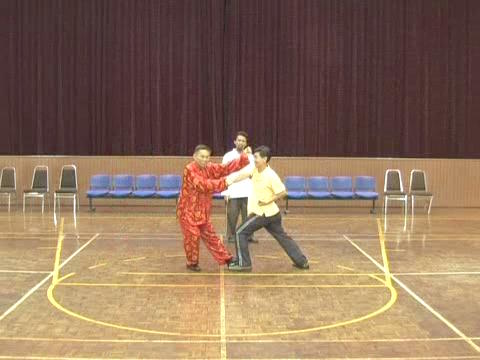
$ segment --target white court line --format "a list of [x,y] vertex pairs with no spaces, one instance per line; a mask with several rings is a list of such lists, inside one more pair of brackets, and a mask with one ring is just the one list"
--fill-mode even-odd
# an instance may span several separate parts
[[[374,339],[309,339],[303,340],[293,339],[289,340],[283,339],[230,339],[226,341],[229,343],[300,343],[304,344],[309,343],[395,343],[418,342],[454,342],[465,341],[461,338],[455,337],[453,338],[396,338]],[[93,339],[71,338],[41,338],[19,337],[0,337],[0,341],[45,342],[53,342],[92,343],[119,343],[123,344],[136,343],[142,344],[146,343],[159,344],[167,343],[168,344],[218,344],[222,340],[203,340],[193,339],[185,340],[163,339]],[[472,337],[471,340],[480,340],[480,337]]]
[[50,274],[51,272],[52,271],[47,271],[23,270],[0,270],[0,273],[12,273],[29,274]]
[[[53,276],[53,272],[52,272],[33,287],[23,296],[15,303],[0,316],[0,322],[4,319],[11,313],[27,299],[36,291],[48,281]],[[64,261],[59,265],[59,269],[63,268],[67,264],[79,253],[100,235],[99,232],[88,241],[79,248]]]
[[[480,347],[469,337],[433,308],[414,292],[406,285],[394,275],[389,274],[391,279],[394,281],[417,301],[454,332],[464,340],[476,351],[480,353]],[[348,237],[349,236],[344,235],[344,238],[354,247],[361,253],[366,257],[378,268],[383,272],[386,273],[386,269],[378,262]]]

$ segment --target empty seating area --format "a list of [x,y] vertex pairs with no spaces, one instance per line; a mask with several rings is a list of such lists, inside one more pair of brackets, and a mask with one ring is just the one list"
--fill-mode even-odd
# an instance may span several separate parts
[[181,176],[177,175],[158,175],[147,174],[135,176],[126,174],[121,174],[112,176],[105,174],[91,176],[89,189],[87,192],[87,197],[89,200],[89,209],[94,212],[93,201],[95,199],[164,199],[178,199],[180,193],[182,180]]
[[284,178],[288,195],[286,199],[286,210],[288,212],[289,200],[368,200],[372,201],[372,213],[375,209],[375,202],[378,198],[379,194],[376,190],[376,179],[372,176],[357,176],[354,181],[353,178],[348,176],[337,176],[328,178],[324,176],[305,177],[299,176],[288,176]]
[[[93,203],[95,199],[173,199],[177,200],[181,192],[182,179],[180,175],[168,174],[162,175],[144,174],[135,176],[128,174],[111,175],[105,174],[92,175],[86,195],[89,200],[89,210],[94,210]],[[293,200],[361,200],[372,201],[372,214],[375,210],[376,201],[379,197],[375,176],[335,176],[331,177],[323,176],[287,176],[284,180],[288,195],[286,199],[286,212],[289,208],[289,203]],[[385,173],[383,195],[385,215],[391,202],[398,202],[402,204],[406,215],[408,211],[408,202],[411,202],[411,213],[414,214],[416,202],[424,201],[427,213],[431,212],[433,193],[428,189],[426,173],[422,170],[415,169],[410,172],[408,191],[404,189],[401,170],[396,169],[387,169]],[[59,187],[53,192],[54,212],[59,208],[61,199],[72,200],[74,215],[79,209],[79,190],[77,170],[76,165],[64,165],[60,172]],[[24,213],[29,200],[40,199],[43,214],[46,200],[50,204],[50,180],[48,167],[44,165],[36,165],[33,170],[30,185],[23,190],[23,209]],[[12,199],[17,199],[17,175],[15,167],[7,166],[0,171],[0,201],[7,199],[8,212],[11,210]],[[224,200],[222,193],[215,193],[211,196],[216,200]]]

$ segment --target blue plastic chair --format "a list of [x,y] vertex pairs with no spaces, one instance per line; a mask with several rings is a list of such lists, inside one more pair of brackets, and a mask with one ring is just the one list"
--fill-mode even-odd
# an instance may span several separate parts
[[114,184],[114,190],[109,191],[109,195],[114,198],[124,198],[129,197],[132,193],[134,189],[134,176],[130,175],[115,175],[113,180]]
[[369,200],[377,200],[379,195],[376,191],[376,179],[371,176],[358,176],[355,180],[355,195],[359,198]]
[[99,198],[106,197],[111,189],[111,175],[105,175],[101,174],[99,175],[95,175],[91,177],[90,182],[90,188],[87,192],[87,197],[92,198]]
[[309,197],[315,199],[328,199],[332,197],[330,190],[329,192],[328,178],[323,176],[318,176],[316,177],[312,177],[308,178],[307,182],[308,194]]
[[372,200],[372,206],[371,213],[375,213],[375,201],[378,199],[379,195],[376,191],[376,181],[375,177],[369,176],[358,176],[355,180],[355,196],[359,199],[368,200]]
[[354,199],[353,185],[352,178],[345,176],[336,176],[331,179],[331,185],[332,193],[333,197],[340,199]]
[[215,200],[223,200],[224,198],[224,196],[220,193],[213,193],[212,198]]
[[159,189],[156,193],[156,196],[166,199],[178,198],[180,194],[181,188],[182,180],[181,176],[177,175],[160,175],[159,178]]
[[308,198],[306,187],[306,181],[305,177],[299,176],[286,176],[285,179],[285,186],[287,191],[286,206],[286,210],[288,213],[289,200],[303,200]]
[[108,196],[110,191],[112,187],[112,179],[110,175],[100,174],[99,175],[95,175],[91,177],[90,182],[90,188],[87,192],[87,197],[89,200],[89,210],[94,212],[95,208],[93,206],[93,198],[104,198]]
[[148,198],[153,197],[156,193],[157,188],[156,187],[157,181],[157,177],[154,175],[141,175],[136,177],[136,184],[135,191],[133,191],[133,196],[140,198]]

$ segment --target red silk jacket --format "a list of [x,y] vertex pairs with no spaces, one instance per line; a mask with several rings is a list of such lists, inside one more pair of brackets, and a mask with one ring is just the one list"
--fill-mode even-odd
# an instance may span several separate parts
[[226,181],[226,176],[241,169],[249,164],[249,160],[247,154],[242,154],[239,159],[232,161],[225,165],[213,163],[209,163],[205,168],[201,168],[194,162],[189,163],[184,170],[182,187],[180,197],[177,208],[177,217],[182,221],[194,226],[205,224],[209,222],[212,202],[212,194],[216,192],[222,192],[227,188]]

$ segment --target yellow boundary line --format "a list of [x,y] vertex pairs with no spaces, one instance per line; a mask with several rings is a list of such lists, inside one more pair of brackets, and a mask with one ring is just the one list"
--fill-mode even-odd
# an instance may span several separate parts
[[[473,348],[476,352],[480,352],[480,347],[469,337],[448,320],[441,314],[433,308],[394,275],[391,275],[388,268],[380,264],[371,256],[347,236],[344,235],[344,238],[354,247],[361,253],[366,257],[376,266],[382,271],[384,271],[386,277],[390,278],[394,281],[404,290],[423,306],[437,318],[441,321],[455,333],[459,336]],[[380,219],[377,219],[378,228],[379,232],[379,238],[381,245],[385,240],[381,224]],[[388,262],[385,264],[388,265]]]
[[[224,267],[220,265],[220,324],[220,350],[221,360],[226,360],[227,358],[226,323],[226,318],[225,295],[225,286]],[[223,236],[221,236],[221,242],[224,242]]]
[[158,284],[152,283],[148,284],[138,283],[64,283],[58,283],[57,286],[76,287],[111,287],[116,288],[133,287],[172,288],[217,288],[221,289],[222,287],[235,288],[384,288],[384,285],[374,284],[376,285],[370,284],[315,284],[301,285],[277,284],[255,284],[247,285],[243,284],[237,285],[225,285],[224,281],[219,284]]
[[[384,285],[390,292],[390,298],[388,302],[378,309],[370,313],[364,315],[357,318],[326,325],[296,330],[267,332],[263,333],[237,334],[225,334],[226,338],[244,338],[268,336],[274,336],[298,334],[309,333],[354,324],[377,316],[391,308],[397,299],[397,293],[394,287],[388,285],[386,281],[376,276],[372,275],[371,277]],[[177,332],[161,331],[151,330],[116,324],[98,320],[87,317],[66,308],[57,301],[54,295],[54,291],[57,285],[52,283],[48,290],[47,295],[50,302],[57,309],[75,318],[98,325],[104,326],[117,329],[149,334],[163,335],[168,336],[198,337],[209,338],[219,338],[220,334],[181,333]]]

